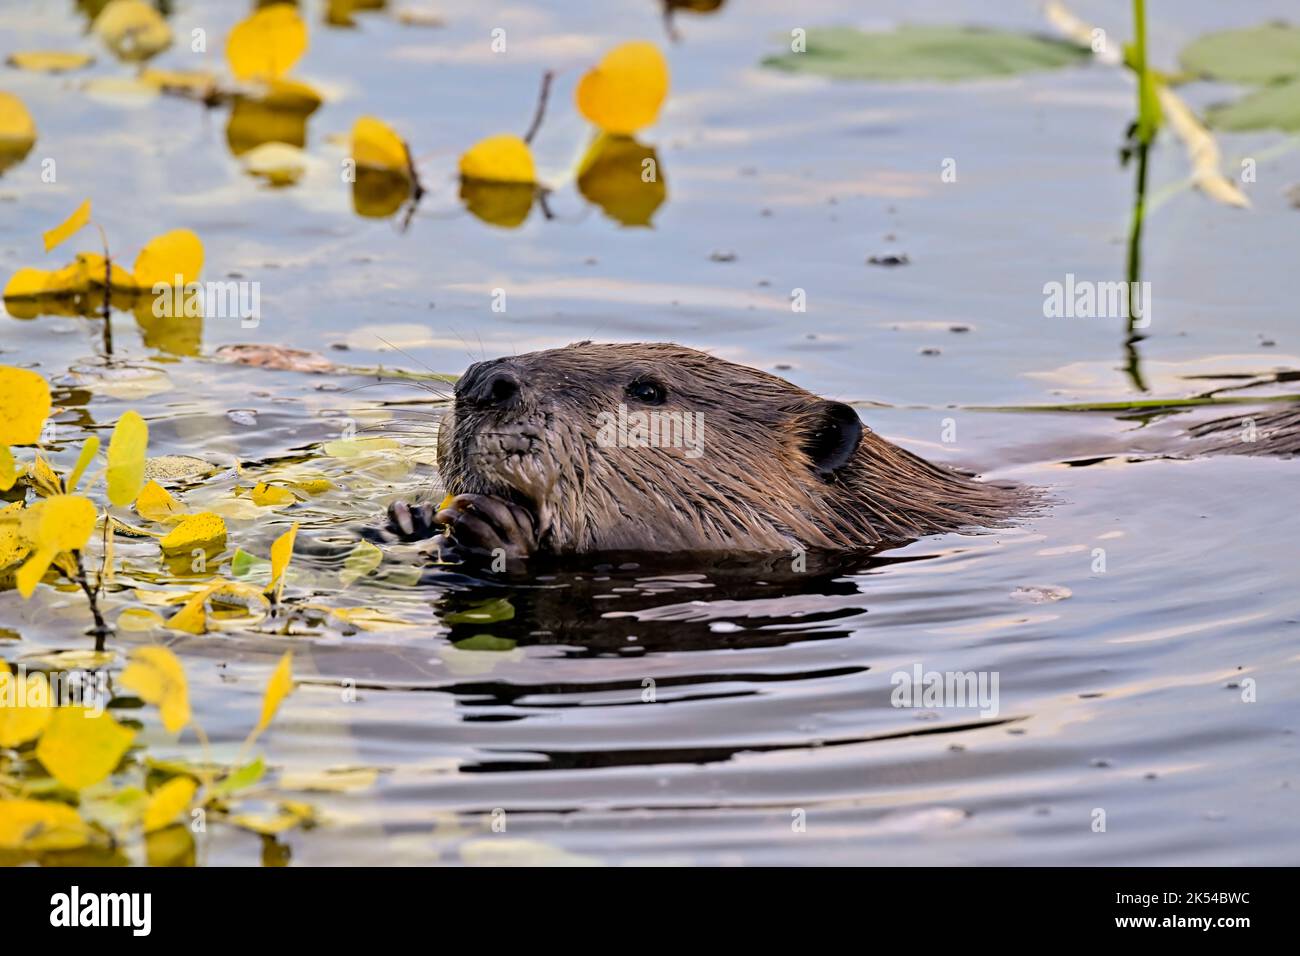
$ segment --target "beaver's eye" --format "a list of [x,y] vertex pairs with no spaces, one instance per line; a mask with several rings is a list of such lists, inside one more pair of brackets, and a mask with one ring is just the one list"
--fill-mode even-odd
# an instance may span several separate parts
[[645,404],[656,405],[662,404],[666,397],[666,391],[663,386],[653,381],[645,380],[636,380],[627,387],[626,392],[629,397]]

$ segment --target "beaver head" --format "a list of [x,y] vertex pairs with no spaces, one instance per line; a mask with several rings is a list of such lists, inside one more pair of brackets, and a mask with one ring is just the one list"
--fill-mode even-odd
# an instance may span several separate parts
[[774,552],[795,549],[867,549],[936,532],[1004,522],[1024,498],[1018,492],[973,481],[967,476],[923,460],[871,433],[850,406],[820,398],[776,376],[673,344],[580,344],[474,364],[457,382],[454,409],[442,422],[438,438],[439,465],[449,494],[493,495],[526,507],[535,517],[541,548],[558,554],[612,551],[703,551]]

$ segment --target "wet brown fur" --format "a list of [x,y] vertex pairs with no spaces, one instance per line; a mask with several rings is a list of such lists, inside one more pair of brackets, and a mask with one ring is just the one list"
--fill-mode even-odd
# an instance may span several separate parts
[[[1003,525],[1034,500],[1032,491],[977,482],[965,474],[923,460],[866,429],[848,462],[828,476],[819,475],[805,448],[810,434],[825,422],[832,404],[778,377],[674,344],[581,344],[477,364],[461,379],[455,411],[442,422],[439,438],[439,467],[450,494],[491,494],[527,505],[536,516],[542,549],[565,555],[610,551],[701,551],[776,552],[797,548],[830,551],[865,550],[938,532]],[[630,410],[703,412],[703,455],[691,459],[682,448],[602,447],[597,441],[600,412],[614,412],[622,401]],[[514,408],[479,408],[463,399],[463,391],[499,369],[506,369],[522,383]],[[667,388],[665,404],[646,409],[625,393],[630,382],[652,380]]]

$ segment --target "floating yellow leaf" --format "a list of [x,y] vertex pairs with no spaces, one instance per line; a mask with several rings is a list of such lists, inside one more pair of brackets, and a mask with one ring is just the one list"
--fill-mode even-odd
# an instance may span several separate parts
[[83,444],[81,451],[72,471],[67,478],[66,485],[68,493],[74,493],[86,469],[97,454],[100,447],[100,439],[96,436],[90,436]]
[[134,649],[129,664],[119,678],[122,685],[135,693],[145,702],[155,704],[159,707],[164,727],[171,734],[181,730],[189,723],[191,715],[186,677],[181,663],[169,649],[159,646],[146,646]]
[[273,80],[286,74],[306,51],[308,43],[307,28],[296,8],[292,3],[277,3],[262,8],[235,26],[227,38],[226,53],[233,74],[240,80]]
[[334,483],[328,479],[320,478],[292,481],[288,483],[294,487],[309,495],[318,495],[330,490],[335,487]]
[[194,634],[206,633],[210,627],[248,627],[258,624],[269,610],[269,601],[258,588],[238,582],[232,582],[217,578],[208,586],[189,596],[181,610],[165,623],[168,628]]
[[199,548],[209,552],[220,551],[225,545],[227,531],[225,523],[221,516],[211,512],[204,512],[186,517],[168,534],[160,540],[160,546],[165,553],[189,552]]
[[45,251],[48,252],[60,244],[88,223],[91,215],[91,205],[90,200],[85,200],[64,222],[43,234]]
[[11,445],[33,444],[39,441],[42,429],[51,407],[50,391],[47,382],[37,372],[6,366],[0,366],[0,444]]
[[240,157],[245,170],[251,175],[265,179],[269,184],[275,187],[287,186],[296,183],[306,172],[311,161],[307,153],[298,147],[278,142],[266,142],[254,147]]
[[167,48],[173,42],[170,28],[156,8],[142,0],[111,0],[100,12],[92,24],[93,32],[100,36],[115,55],[125,61],[136,62],[148,59]]
[[510,134],[500,134],[480,141],[461,156],[459,163],[459,171],[462,179],[480,182],[530,184],[536,183],[536,172],[530,148],[520,137]]
[[87,54],[65,51],[20,51],[9,55],[5,62],[9,65],[21,69],[37,72],[58,73],[79,69],[93,63],[95,58]]
[[48,724],[53,712],[50,702],[50,690],[45,677],[38,673],[32,674],[10,673],[6,664],[0,660],[0,748],[15,748],[38,737]]
[[631,134],[655,121],[668,91],[669,75],[667,63],[659,49],[652,43],[640,41],[622,44],[608,53],[597,66],[582,77],[576,89],[575,96],[579,111],[592,123],[611,133]]
[[36,493],[43,498],[64,493],[63,484],[58,474],[54,472],[44,458],[38,453],[35,457],[28,475],[28,479]]
[[113,431],[107,454],[107,495],[112,504],[121,507],[131,504],[139,494],[143,484],[148,438],[148,426],[137,412],[129,410],[120,417]]
[[244,746],[251,744],[269,725],[275,716],[283,700],[293,690],[292,665],[292,652],[284,652],[268,683],[265,693],[259,722],[250,734]]
[[0,92],[0,172],[22,160],[33,146],[37,136],[35,124],[21,100],[9,93]]
[[147,633],[166,626],[166,620],[156,612],[146,608],[126,608],[118,616],[116,622],[117,630],[134,633]]
[[7,301],[33,299],[49,294],[48,288],[54,273],[46,270],[25,267],[18,270],[11,276],[4,289],[3,298]]
[[291,790],[321,792],[349,792],[367,789],[374,785],[378,778],[378,770],[374,768],[360,767],[345,767],[316,771],[284,772],[279,779],[279,784],[282,790]]
[[192,96],[198,99],[206,99],[214,94],[217,88],[217,80],[215,74],[205,71],[173,71],[148,68],[140,73],[139,80],[160,90]]
[[352,157],[357,167],[374,169],[405,174],[409,167],[406,144],[393,129],[376,117],[364,116],[356,120],[352,130]]
[[18,799],[0,800],[0,848],[35,852],[73,849],[84,846],[92,841],[94,833],[73,808],[61,803],[40,800]]
[[146,833],[159,829],[172,823],[178,815],[189,809],[197,789],[195,781],[187,776],[175,776],[159,787],[151,796],[143,817],[143,828]]
[[259,482],[250,492],[250,498],[256,504],[262,507],[288,505],[297,503],[297,498],[286,488],[270,485],[265,482]]
[[288,801],[284,801],[279,804],[276,814],[261,814],[247,813],[232,815],[229,822],[236,826],[263,835],[272,836],[280,834],[300,825],[315,822],[315,811],[309,805]]
[[20,533],[19,514],[22,508],[22,502],[16,502],[0,508],[0,569],[8,568],[24,560],[30,550],[29,544]]
[[294,522],[290,528],[276,539],[271,548],[271,586],[278,586],[277,594],[282,593],[283,589],[283,576],[291,560],[298,527],[298,523]]
[[142,489],[135,502],[136,511],[141,517],[151,521],[168,523],[181,520],[189,513],[187,508],[156,482],[151,480]]
[[188,229],[177,229],[155,237],[142,248],[135,261],[133,271],[136,282],[144,289],[151,290],[159,283],[169,286],[183,286],[198,280],[204,260],[204,248],[198,236]]
[[48,772],[62,785],[74,790],[81,790],[106,778],[118,765],[135,737],[134,731],[122,726],[105,711],[97,712],[87,707],[69,706],[57,708],[37,745],[36,756]]
[[49,275],[43,295],[61,297],[81,295],[93,290],[103,290],[107,284],[112,291],[133,295],[139,292],[140,288],[133,275],[116,263],[109,263],[100,253],[80,252],[71,263]]
[[12,488],[20,473],[13,455],[7,445],[0,443],[0,491],[6,492]]

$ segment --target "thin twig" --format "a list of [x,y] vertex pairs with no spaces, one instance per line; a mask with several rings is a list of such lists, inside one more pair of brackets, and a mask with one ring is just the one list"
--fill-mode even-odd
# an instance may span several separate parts
[[547,70],[543,75],[536,110],[530,126],[523,138],[525,143],[531,144],[542,123],[549,97],[551,85],[554,77],[554,71]]

